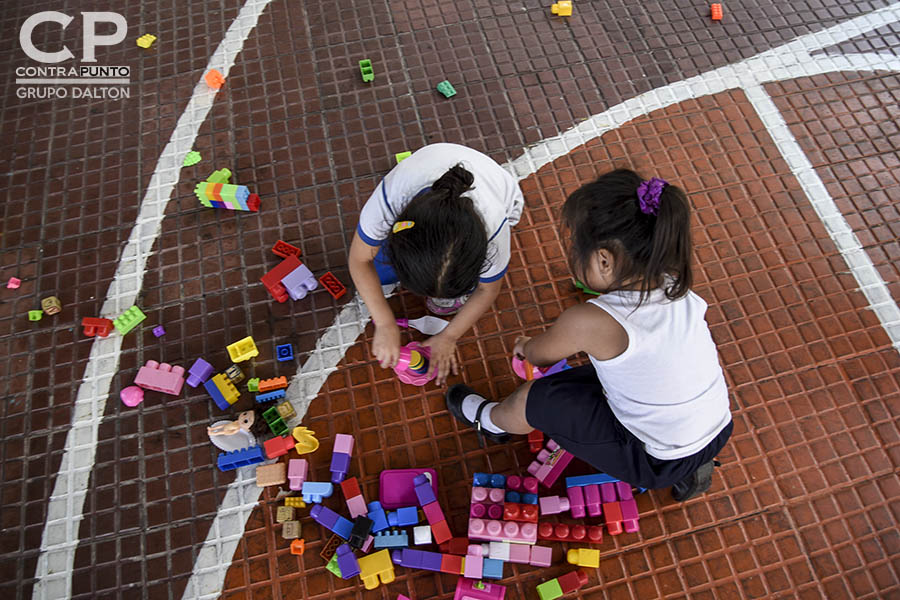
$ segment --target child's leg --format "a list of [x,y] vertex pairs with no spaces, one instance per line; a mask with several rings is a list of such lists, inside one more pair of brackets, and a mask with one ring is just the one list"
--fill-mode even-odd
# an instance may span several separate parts
[[529,434],[534,428],[529,425],[526,418],[526,405],[529,391],[534,382],[527,382],[516,390],[507,398],[491,409],[490,416],[492,422],[501,429],[512,434]]

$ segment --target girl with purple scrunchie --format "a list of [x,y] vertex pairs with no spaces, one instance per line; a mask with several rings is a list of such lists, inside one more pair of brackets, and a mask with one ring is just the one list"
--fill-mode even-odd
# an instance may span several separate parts
[[554,324],[535,337],[518,337],[513,353],[537,366],[549,366],[583,351],[591,363],[527,382],[501,402],[490,401],[464,385],[453,386],[447,393],[448,409],[455,417],[498,444],[538,428],[569,452],[607,474],[636,486],[651,488],[672,487],[672,497],[681,502],[705,492],[710,487],[715,457],[730,437],[733,427],[726,384],[705,316],[707,303],[692,291],[690,206],[683,190],[655,176],[645,180],[632,171],[621,169],[605,174],[571,194],[562,208],[563,239],[569,240],[569,264],[575,277],[598,295],[564,311]]

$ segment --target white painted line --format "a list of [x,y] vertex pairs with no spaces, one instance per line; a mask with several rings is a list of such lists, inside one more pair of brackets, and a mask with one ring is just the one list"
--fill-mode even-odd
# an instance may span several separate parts
[[[219,597],[223,588],[225,576],[232,563],[236,549],[244,534],[247,521],[258,504],[262,489],[255,486],[254,467],[238,469],[237,477],[228,487],[225,497],[209,530],[207,537],[196,558],[192,575],[182,596],[183,600],[211,600]],[[292,428],[300,424],[308,409],[310,402],[317,397],[328,376],[337,369],[348,348],[355,344],[369,320],[369,314],[360,297],[356,294],[353,299],[343,307],[336,320],[319,339],[308,359],[293,378],[288,388],[286,397],[293,405],[297,414],[287,425]]]
[[[63,456],[48,505],[32,597],[36,600],[54,600],[71,597],[73,565],[89,480],[95,461],[99,425],[103,417],[112,379],[118,367],[122,337],[114,334],[108,338],[95,339],[74,406],[72,425],[67,434]],[[202,74],[159,159],[141,204],[138,217],[124,249],[101,310],[101,316],[115,317],[134,304],[142,284],[147,260],[159,234],[166,207],[179,178],[180,167],[211,107],[216,95],[203,81]],[[206,70],[216,68],[226,76],[262,12],[271,0],[247,0],[210,60]]]
[[869,303],[871,309],[877,316],[896,349],[900,350],[900,309],[892,298],[885,282],[874,266],[859,240],[838,208],[812,164],[796,140],[772,99],[761,86],[747,86],[744,91],[779,150],[844,259]]

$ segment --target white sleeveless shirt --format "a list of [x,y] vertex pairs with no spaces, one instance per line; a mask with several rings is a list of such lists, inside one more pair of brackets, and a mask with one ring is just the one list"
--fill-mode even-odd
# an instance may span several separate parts
[[604,361],[589,356],[608,399],[609,406],[618,420],[643,443],[648,454],[660,459],[669,460],[690,456],[706,447],[731,420],[728,392],[716,348],[705,320],[707,302],[692,292],[675,301],[667,300],[662,289],[657,289],[636,309],[639,291],[616,291],[587,301],[609,313],[626,330],[628,337],[627,349],[620,356]]

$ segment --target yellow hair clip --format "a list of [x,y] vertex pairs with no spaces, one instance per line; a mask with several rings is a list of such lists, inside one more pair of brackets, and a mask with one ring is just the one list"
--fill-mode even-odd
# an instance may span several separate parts
[[399,221],[394,224],[392,230],[395,234],[399,232],[404,230],[413,228],[415,224],[415,221]]

